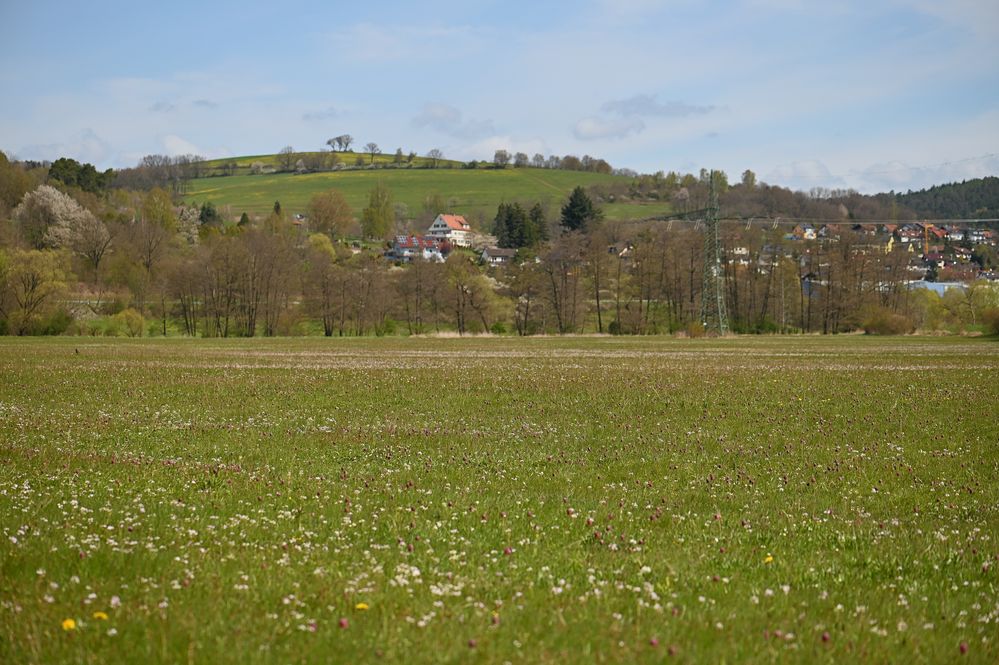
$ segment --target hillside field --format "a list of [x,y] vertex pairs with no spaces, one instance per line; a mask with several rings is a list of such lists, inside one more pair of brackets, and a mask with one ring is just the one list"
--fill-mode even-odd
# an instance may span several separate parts
[[[184,201],[199,205],[209,201],[218,207],[228,206],[230,216],[237,218],[244,211],[251,215],[263,216],[270,213],[275,201],[280,201],[284,211],[303,214],[312,195],[330,189],[337,189],[344,195],[358,217],[368,202],[369,193],[379,180],[385,183],[396,202],[404,203],[414,217],[422,212],[426,197],[436,192],[446,200],[453,199],[452,211],[467,216],[470,222],[488,225],[495,216],[497,207],[502,202],[525,202],[529,204],[539,200],[549,205],[551,214],[557,215],[559,207],[574,187],[621,182],[623,177],[585,172],[528,168],[508,169],[399,169],[351,170],[305,174],[238,175],[210,177],[193,180]],[[604,206],[608,219],[630,219],[662,214],[670,209],[668,205],[659,203],[620,203]]]
[[633,662],[914,662],[999,662],[999,417],[999,344],[985,339],[938,338],[776,337],[691,340],[652,338],[410,338],[190,340],[2,339],[0,351],[0,663]]

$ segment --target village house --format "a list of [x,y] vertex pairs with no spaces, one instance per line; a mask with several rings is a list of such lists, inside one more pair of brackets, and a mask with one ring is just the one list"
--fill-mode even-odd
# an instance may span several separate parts
[[947,229],[946,235],[947,239],[953,242],[962,242],[965,238],[965,231],[959,227],[952,226]]
[[966,233],[966,240],[974,244],[988,243],[992,236],[992,232],[987,229],[968,229]]
[[800,240],[815,240],[817,236],[817,230],[810,224],[802,224],[796,225],[791,232],[791,236],[795,239]]
[[512,262],[516,255],[516,250],[507,248],[488,247],[483,250],[481,257],[484,264],[491,266],[505,265]]
[[406,236],[396,236],[390,250],[384,255],[387,259],[408,263],[416,258],[420,258],[426,261],[443,262],[442,242],[434,238],[428,237]]
[[428,229],[428,235],[438,240],[450,242],[452,246],[463,247],[470,247],[472,243],[472,231],[470,226],[462,215],[439,214]]
[[906,224],[900,228],[897,232],[900,242],[905,243],[922,241],[924,236],[923,230],[919,225],[913,224]]

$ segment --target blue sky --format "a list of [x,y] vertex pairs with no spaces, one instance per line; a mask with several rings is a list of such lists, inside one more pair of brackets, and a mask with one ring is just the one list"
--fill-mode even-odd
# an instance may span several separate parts
[[29,160],[69,156],[105,167],[130,166],[149,153],[219,156],[273,153],[288,144],[299,150],[318,150],[330,136],[350,132],[360,145],[374,140],[385,151],[442,149],[448,158],[490,158],[495,150],[591,155],[644,172],[722,168],[734,179],[749,167],[764,181],[796,188],[852,187],[864,192],[914,189],[941,182],[999,174],[999,4],[990,0],[880,0],[829,2],[786,0],[671,0],[342,2],[20,2],[0,0],[0,150]]

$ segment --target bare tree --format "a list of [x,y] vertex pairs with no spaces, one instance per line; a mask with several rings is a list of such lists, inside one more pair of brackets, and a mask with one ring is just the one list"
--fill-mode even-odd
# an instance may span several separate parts
[[373,165],[375,155],[380,153],[381,151],[377,144],[373,142],[370,142],[365,145],[365,151],[370,153],[371,161],[369,162]]
[[308,219],[310,230],[314,232],[326,234],[332,237],[343,237],[353,219],[353,212],[343,195],[338,190],[331,190],[318,193],[312,197],[308,207]]
[[443,153],[439,148],[435,148],[428,151],[427,156],[431,161],[432,165],[432,168],[437,168],[439,162],[443,157]]
[[282,171],[290,171],[295,163],[295,152],[293,146],[286,146],[281,149],[278,155],[278,163]]

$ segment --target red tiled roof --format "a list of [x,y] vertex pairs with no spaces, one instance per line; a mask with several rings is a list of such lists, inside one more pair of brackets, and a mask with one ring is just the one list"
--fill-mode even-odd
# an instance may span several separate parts
[[459,215],[442,214],[438,216],[447,224],[450,229],[460,231],[465,230],[469,230],[470,226],[467,222],[464,217]]
[[398,249],[424,249],[439,248],[440,244],[438,240],[430,237],[404,236],[397,236],[395,240],[395,244]]

